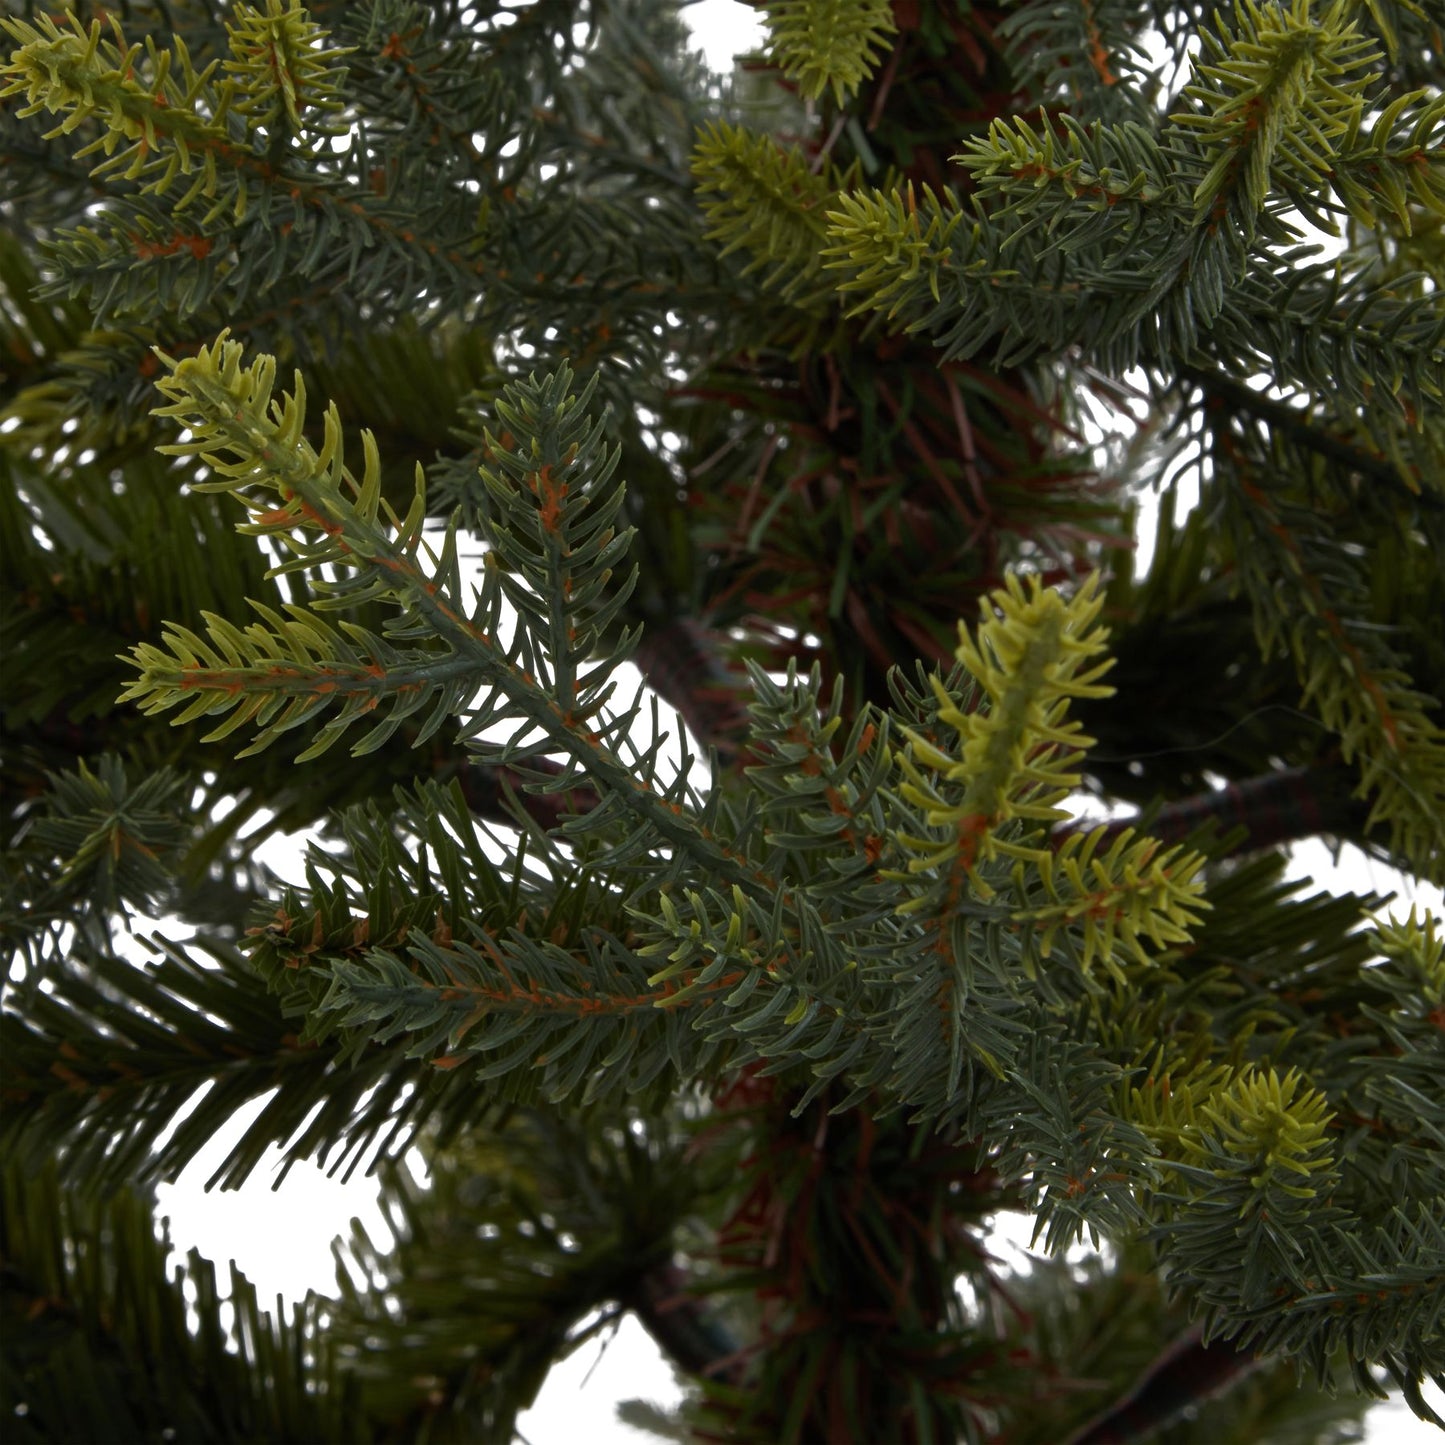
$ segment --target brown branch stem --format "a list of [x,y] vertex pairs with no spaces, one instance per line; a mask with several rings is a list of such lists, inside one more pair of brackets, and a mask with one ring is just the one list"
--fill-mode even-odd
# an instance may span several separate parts
[[634,1312],[651,1337],[679,1368],[691,1374],[736,1382],[740,1372],[740,1347],[725,1327],[688,1290],[689,1277],[683,1269],[671,1262],[662,1262],[643,1273],[622,1303]]
[[1127,1393],[1090,1420],[1068,1440],[1067,1445],[1131,1445],[1147,1439],[1202,1401],[1216,1396],[1259,1368],[1263,1362],[1249,1351],[1238,1351],[1225,1344],[1205,1346],[1200,1329],[1192,1328],[1162,1352]]
[[[1367,802],[1348,796],[1339,785],[1338,775],[1315,765],[1285,769],[1231,783],[1223,787],[1166,804],[1141,824],[1138,817],[1111,821],[1105,825],[1105,844],[1129,827],[1138,827],[1165,842],[1177,842],[1212,819],[1226,832],[1242,826],[1247,834],[1226,852],[1226,856],[1262,849],[1324,833],[1358,837],[1370,811]],[[1090,831],[1099,824],[1087,820],[1067,823],[1054,830],[1054,842],[1059,845],[1070,833]]]

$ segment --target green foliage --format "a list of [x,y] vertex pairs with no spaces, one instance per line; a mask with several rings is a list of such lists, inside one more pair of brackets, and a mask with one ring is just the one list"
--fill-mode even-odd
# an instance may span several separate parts
[[889,0],[770,0],[766,12],[771,54],[786,76],[797,81],[804,96],[815,100],[831,87],[835,102],[841,106],[876,67],[879,46],[897,29]]
[[[257,535],[284,534],[294,555],[270,575],[382,555],[396,581],[390,588],[376,576],[319,584],[319,607],[343,607],[394,594],[409,605],[390,635],[416,636],[418,610],[438,611],[425,581],[416,580],[426,503],[420,478],[404,520],[382,501],[378,458],[370,434],[364,435],[365,471],[359,484],[345,468],[339,420],[334,408],[328,413],[324,446],[319,454],[303,443],[299,455],[286,454],[300,440],[306,412],[303,384],[273,418],[269,413],[274,361],[265,357],[244,374],[239,365],[240,348],[222,336],[212,350],[176,366],[166,414],[194,420],[196,440],[175,448],[184,455],[199,454],[227,480],[199,483],[204,490],[229,491],[252,479],[277,491],[283,506],[254,513],[247,530]],[[264,621],[242,630],[220,617],[208,618],[208,643],[183,627],[168,634],[171,651],[145,646],[137,654],[145,675],[129,692],[156,712],[188,701],[180,721],[240,707],[210,738],[221,737],[254,718],[263,729],[254,747],[265,747],[281,732],[298,725],[340,699],[343,710],[302,756],[316,756],[388,695],[397,697],[391,713],[352,748],[357,755],[380,747],[408,714],[438,698],[417,739],[423,742],[474,678],[475,664],[425,648],[399,650],[352,623],[333,630],[315,610],[288,603],[289,619],[263,604],[252,603]],[[290,529],[299,522],[321,534],[309,547],[295,540]],[[449,537],[439,566],[455,570],[455,545]],[[239,458],[228,463],[211,451],[224,446]]]
[[725,242],[721,255],[742,249],[751,256],[743,274],[771,267],[761,283],[813,319],[829,311],[834,301],[832,283],[822,275],[822,248],[826,239],[825,206],[857,179],[854,175],[840,176],[830,164],[821,173],[811,168],[798,150],[785,151],[773,140],[724,123],[711,128],[701,136],[691,164],[699,199],[712,226],[707,239]]
[[[1283,214],[1293,208],[1318,219],[1334,206],[1369,224],[1384,206],[1408,223],[1417,210],[1438,214],[1441,98],[1419,91],[1394,98],[1362,136],[1362,118],[1377,108],[1370,43],[1343,6],[1318,14],[1243,6],[1207,38],[1211,55],[1183,96],[1194,104],[1158,131],[1136,121],[1000,121],[958,157],[976,181],[971,214],[929,192],[842,196],[831,220],[829,255],[844,291],[863,293],[859,306],[933,337],[946,356],[972,356],[991,346],[1005,364],[1075,345],[1107,371],[1141,365],[1184,376],[1208,396],[1258,356],[1299,399],[1296,413],[1264,434],[1233,414],[1211,458],[1223,508],[1253,535],[1236,549],[1265,654],[1288,648],[1304,691],[1375,798],[1374,820],[1391,827],[1392,847],[1428,878],[1440,879],[1445,782],[1436,700],[1413,689],[1385,630],[1353,627],[1358,605],[1343,594],[1362,585],[1369,565],[1318,523],[1316,487],[1358,452],[1385,456],[1390,478],[1413,491],[1438,490],[1445,391],[1445,311],[1429,285],[1379,289],[1369,271],[1352,263],[1309,263],[1304,250],[1244,267],[1260,240],[1286,246],[1301,234]],[[1262,469],[1277,477],[1284,448],[1295,451],[1283,475],[1301,478],[1301,495],[1261,485]]]
[[1260,488],[1261,436],[1251,428],[1239,448],[1220,446],[1217,471],[1234,484],[1225,495],[1225,517],[1232,532],[1253,609],[1260,650],[1265,657],[1287,654],[1303,684],[1303,702],[1312,705],[1323,723],[1339,738],[1343,759],[1358,762],[1364,787],[1373,795],[1373,819],[1389,825],[1394,850],[1412,860],[1422,876],[1445,882],[1445,730],[1432,715],[1439,705],[1412,685],[1399,648],[1398,632],[1362,624],[1371,585],[1366,560],[1341,543],[1327,525],[1332,508],[1303,506],[1294,497]]
[[1121,832],[1102,855],[1096,851],[1104,830],[1072,834],[1055,853],[1042,851],[1038,861],[1047,902],[1017,912],[1018,920],[1041,926],[1040,956],[1048,958],[1058,928],[1069,922],[1082,926],[1082,967],[1087,972],[1097,960],[1121,981],[1125,978],[1116,957],[1116,943],[1136,962],[1147,967],[1151,959],[1144,946],[1144,936],[1157,949],[1189,942],[1191,927],[1198,922],[1198,910],[1209,906],[1195,875],[1203,857],[1174,848],[1161,851],[1154,839],[1133,840],[1132,829]]
[[[666,1259],[702,1189],[716,1187],[716,1168],[682,1158],[690,1139],[686,1124],[664,1130],[633,1117],[594,1111],[572,1120],[538,1109],[521,1109],[492,1129],[470,1131],[465,1140],[433,1153],[426,1186],[413,1181],[403,1166],[385,1171],[381,1205],[395,1242],[372,1240],[358,1223],[338,1248],[338,1293],[328,1331],[334,1353],[353,1370],[371,1414],[404,1423],[398,1434],[440,1441],[513,1438],[517,1413],[534,1398],[553,1362],[585,1346],[617,1321],[619,1300],[637,1304],[635,1280]],[[401,1339],[391,1338],[398,1313],[409,1323]],[[357,1288],[356,1279],[382,1281],[382,1288]],[[492,1281],[487,1290],[471,1287],[478,1275]]]
[[[1195,78],[1183,95],[1196,108],[1171,115],[1172,124],[1195,135],[1197,163],[1204,171],[1192,189],[1195,224],[1231,222],[1223,230],[1247,246],[1254,237],[1255,218],[1271,197],[1309,205],[1323,188],[1343,139],[1357,130],[1372,65],[1380,56],[1350,17],[1351,6],[1342,3],[1314,15],[1308,0],[1297,0],[1289,12],[1275,7],[1264,9],[1246,0],[1235,8],[1235,28],[1222,16],[1199,32],[1207,52],[1195,65]],[[1187,186],[1190,173],[1186,167],[1180,177]]]
[[[271,1144],[287,1145],[287,1166],[318,1153],[349,1175],[374,1143],[395,1140],[440,1117],[442,1133],[478,1116],[477,1104],[435,1071],[407,1067],[398,1050],[377,1050],[358,1060],[355,1039],[300,1040],[297,1022],[234,950],[217,943],[187,947],[162,940],[156,957],[140,965],[82,939],[68,950],[73,972],[51,971],[50,986],[31,1003],[23,1020],[10,1012],[2,1020],[8,1105],[3,1129],[7,1152],[33,1170],[52,1157],[55,1137],[70,1141],[60,1163],[67,1184],[110,1192],[132,1180],[143,1186],[175,1175],[204,1147],[231,1112],[259,1098],[263,1107],[209,1182],[236,1188],[249,1177]],[[198,1091],[209,1087],[206,1107],[188,1115]]]
[[[1008,825],[1052,820],[1077,775],[1080,726],[1063,721],[1070,699],[1105,696],[1093,583],[1069,601],[1015,580],[991,599],[998,612],[958,649],[982,696],[966,714],[938,674],[908,703],[922,724],[860,717],[837,762],[829,745],[841,719],[818,710],[819,676],[768,690],[759,674],[754,750],[783,764],[782,781],[744,801],[661,796],[633,774],[626,793],[565,828],[597,864],[632,864],[621,901],[635,922],[631,937],[583,923],[574,942],[483,926],[464,942],[454,931],[403,927],[404,951],[375,935],[352,961],[341,957],[352,918],[342,899],[298,928],[306,901],[284,902],[281,929],[258,938],[295,968],[324,971],[327,992],[311,1007],[356,1038],[408,1039],[408,1053],[489,1081],[525,1074],[544,1099],[625,1098],[667,1075],[677,1084],[753,1063],[809,1083],[799,1108],[840,1076],[854,1086],[844,1105],[874,1091],[987,1138],[1005,1115],[1013,1120],[1010,1159],[1024,1159],[1046,1218],[1066,1180],[1072,1226],[1112,1228],[1153,1215],[1149,1140],[1163,1130],[1180,1151],[1164,1177],[1189,1184],[1163,1193],[1156,1228],[1224,1321],[1264,1342],[1286,1337],[1321,1370],[1346,1331],[1409,1374],[1416,1306],[1367,1324],[1351,1315],[1303,1336],[1286,1314],[1271,1323],[1260,1312],[1282,1293],[1319,1290],[1292,1250],[1246,1248],[1242,1290],[1211,1244],[1216,1217],[1289,1218],[1302,1238],[1365,1228],[1343,1205],[1309,1214],[1318,1186],[1297,1181],[1337,1167],[1324,1135],[1326,1100],[1297,1077],[1195,1058],[1172,1112],[1109,1115],[1101,1095],[1084,1114],[1083,1132],[1109,1138],[1110,1184],[1074,1190],[1097,1166],[1081,1167],[1034,1107],[1045,1098],[1071,1116],[1110,1075],[1061,1029],[1080,990],[1051,960],[1055,950],[1130,986],[1128,970],[1189,939],[1199,903],[1198,855],[1155,857],[1157,844],[1121,837],[1105,857],[1089,856],[1097,836],[1060,854],[1058,871],[1037,836],[1009,839]],[[604,492],[613,466],[563,377],[509,389],[497,406],[509,429],[487,443],[501,463],[486,474],[499,522],[487,534],[513,576],[532,579],[503,663],[481,673],[551,749],[594,760],[589,776],[606,786],[615,729],[588,700],[585,681],[567,670],[577,628],[616,552],[605,524],[620,503],[620,489]],[[496,621],[479,628],[417,569],[414,524],[390,517],[401,545],[379,538],[374,459],[360,485],[343,474],[334,422],[319,456],[302,439],[295,402],[269,403],[270,367],[242,369],[236,346],[221,343],[162,385],[197,435],[187,445],[227,479],[203,485],[233,489],[259,479],[290,502],[248,530],[309,529],[323,536],[312,548],[294,542],[289,571],[342,562],[354,575],[316,584],[330,607],[386,584],[436,610],[437,634],[488,643]],[[178,658],[174,672],[150,668],[137,690],[170,699],[199,686],[248,711],[248,691],[274,707],[274,682],[265,669],[216,675],[213,658]],[[849,777],[869,754],[886,759],[892,730],[911,744],[896,796],[877,762],[861,788]],[[865,827],[883,864],[894,850],[930,850],[862,885]],[[970,947],[969,929],[988,920],[1043,930],[1036,956],[1018,931]],[[916,1004],[936,1012],[940,989],[954,998],[942,1038],[923,1023]],[[925,782],[919,762],[964,788],[956,804]],[[965,738],[957,761],[928,738],[945,723]],[[909,830],[910,805],[951,840],[943,845]],[[903,905],[887,920],[881,879],[905,882]],[[224,464],[212,450],[223,436],[243,460]],[[825,872],[806,861],[823,847],[835,854]],[[971,1012],[992,994],[988,1023]]]
[[1152,19],[1157,24],[1177,17],[1168,13],[1146,16],[1147,8],[1132,0],[1085,0],[1065,5],[1028,0],[1007,10],[999,31],[1007,40],[1010,65],[1032,94],[1064,109],[1072,119],[1149,122],[1159,86],[1143,40],[1143,27]]
[[[148,1200],[127,1190],[105,1201],[60,1187],[51,1170],[29,1179],[9,1164],[0,1176],[0,1248],[6,1264],[0,1293],[7,1343],[6,1369],[0,1377],[0,1406],[7,1418],[7,1437],[20,1443],[71,1440],[230,1442],[263,1439],[300,1444],[322,1440],[368,1441],[375,1438],[360,1406],[356,1382],[339,1370],[336,1353],[325,1341],[318,1300],[312,1295],[287,1318],[260,1310],[254,1289],[234,1267],[226,1299],[236,1324],[232,1337],[220,1325],[221,1296],[214,1266],[194,1252],[168,1276],[168,1240],[155,1234]],[[204,1324],[198,1332],[187,1323],[191,1307]]]
[[[1078,672],[1102,652],[1107,632],[1090,631],[1102,604],[1093,576],[1067,605],[1055,594],[1042,592],[1036,577],[1027,588],[1013,574],[991,600],[1002,615],[984,618],[975,641],[961,622],[958,657],[979,685],[989,705],[964,714],[939,682],[934,686],[941,705],[938,718],[958,730],[961,742],[957,760],[905,729],[915,759],[942,771],[949,780],[967,784],[961,803],[950,809],[932,808],[930,824],[960,824],[959,850],[978,839],[977,855],[989,860],[999,851],[1030,858],[1028,850],[1003,846],[989,836],[998,825],[1016,819],[1052,822],[1069,815],[1057,806],[1081,779],[1070,767],[1086,740],[1077,722],[1063,722],[1071,699],[1107,696],[1112,690],[1096,682],[1110,668],[1108,661]],[[940,799],[925,792],[917,768],[903,762],[911,784],[902,795],[918,805],[937,805]],[[940,859],[928,858],[922,866],[934,866]]]
[[73,773],[52,777],[45,803],[22,827],[30,845],[23,869],[7,873],[1,913],[8,976],[33,988],[39,985],[43,961],[55,949],[62,924],[92,930],[113,915],[129,920],[131,908],[149,912],[172,892],[173,878],[166,855],[175,853],[183,839],[189,806],[184,778],[166,768],[132,785],[120,757],[103,753],[94,774],[82,761]]
[[[5,1310],[48,1323],[6,1342],[5,1381],[37,1440],[184,1429],[198,1439],[506,1440],[553,1360],[631,1309],[695,1381],[675,1430],[740,1441],[1106,1439],[1353,1439],[1359,1395],[1445,1377],[1440,922],[1286,882],[1276,841],[1320,833],[1437,880],[1444,860],[1445,332],[1438,6],[1248,1],[1208,18],[1190,6],[1025,1],[1004,17],[946,3],[769,5],[769,57],[725,82],[699,69],[671,0],[220,5],[136,0],[6,21],[0,257],[0,558],[5,572],[4,857]],[[238,1282],[230,1349],[212,1276],[194,1262],[195,1329],[133,1189],[175,1176],[244,1105],[257,1111],[212,1182],[239,1185],[267,1152],[377,1173],[395,1246],[353,1236],[335,1298],[272,1325]],[[1026,1210],[1049,1251],[1090,1236],[1109,1253],[1008,1281],[983,1242],[999,1210]],[[628,658],[680,708],[708,762],[667,740],[623,690]],[[1137,490],[1166,493],[1153,567],[1136,580],[1127,560]],[[296,877],[272,878],[253,853],[271,832],[315,829]],[[146,953],[121,949],[112,922],[169,908]],[[1101,826],[1075,815],[1081,788],[1144,811]],[[1092,442],[1109,406],[1131,412],[1133,437]],[[412,1145],[428,1160],[425,1188],[388,1161]],[[1201,504],[1175,522],[1169,492],[1189,478]]]
[[280,131],[284,118],[285,150],[311,156],[318,138],[345,133],[345,127],[329,117],[345,108],[338,95],[345,73],[336,63],[349,51],[327,49],[328,34],[310,18],[297,0],[267,0],[265,13],[249,6],[238,9],[238,23],[228,27],[231,55],[223,67],[243,98],[235,106],[250,124],[272,132]]
[[887,315],[890,321],[898,314],[901,299],[918,283],[925,285],[935,301],[939,300],[939,284],[944,268],[953,256],[950,240],[963,216],[947,213],[947,206],[925,188],[924,205],[925,223],[920,221],[911,185],[905,193],[840,196],[840,211],[829,214],[831,247],[828,253],[845,258],[853,274],[838,289],[867,291],[867,300],[854,307],[854,312],[881,308],[893,300]]

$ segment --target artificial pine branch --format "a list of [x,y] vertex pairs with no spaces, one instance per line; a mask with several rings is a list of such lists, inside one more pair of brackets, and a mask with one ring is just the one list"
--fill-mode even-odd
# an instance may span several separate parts
[[[389,1437],[502,1434],[589,1309],[673,1289],[677,1248],[735,1347],[690,1418],[736,1438],[1060,1439],[1121,1395],[1187,1321],[1144,1303],[1164,1267],[1215,1332],[1373,1389],[1372,1360],[1412,1390],[1431,1369],[1439,1159],[1437,930],[1415,918],[1356,928],[1377,900],[1300,897],[1268,850],[1218,866],[1219,842],[1047,831],[1079,781],[1181,824],[1208,771],[1240,781],[1257,837],[1284,779],[1352,750],[1377,840],[1428,874],[1439,646],[1416,619],[1438,612],[1439,306],[1423,277],[1437,248],[1438,23],[1413,8],[1249,5],[1206,23],[1209,49],[1164,118],[1139,38],[1151,14],[1177,67],[1201,17],[1111,4],[990,6],[778,7],[771,62],[727,90],[685,58],[675,10],[659,0],[501,11],[390,0],[244,7],[227,31],[205,5],[137,3],[122,22],[13,26],[9,79],[40,113],[0,120],[28,249],[2,251],[6,340],[26,384],[5,413],[4,542],[24,590],[0,621],[25,647],[25,691],[5,718],[8,877],[45,883],[95,837],[26,826],[109,746],[136,778],[169,766],[233,812],[168,841],[209,939],[145,969],[107,951],[105,886],[65,894],[76,924],[33,935],[51,985],[6,1021],[26,1098],[14,1146],[110,1185],[179,1166],[240,1099],[281,1084],[228,1170],[234,1181],[273,1137],[346,1164],[379,1140],[459,1160],[393,1281],[404,1321],[379,1297],[347,1304],[347,1359]],[[974,1269],[991,1208],[1029,1207],[1051,1247],[1097,1228],[1132,1262],[1037,1283],[1038,1319],[1005,1302],[1033,1287]],[[607,701],[613,662],[633,649],[727,766],[707,786],[663,780],[662,758]],[[1137,586],[1122,575],[1131,486],[1165,482],[1195,465],[1204,501]],[[347,802],[290,887],[243,868],[236,836],[268,810],[300,826]],[[1317,1434],[1352,1408],[1249,1381],[1216,1404],[1219,1436],[1267,1433],[1289,1411]],[[1068,700],[1058,625],[1102,602],[1121,695]],[[154,692],[230,732],[207,746],[115,708],[110,655],[141,648]],[[1090,448],[1084,389],[1148,409],[1129,457]],[[163,382],[208,461],[154,462],[175,422],[147,416],[156,347],[180,361]],[[339,406],[317,417],[213,338],[223,327]],[[490,1178],[471,1263],[490,1291],[449,1265],[447,1211]],[[1294,211],[1351,233],[1338,265],[1295,251]],[[1377,688],[1404,755],[1387,754],[1340,660]],[[1269,555],[1293,558],[1314,622],[1277,601]],[[216,1084],[157,1164],[148,1151],[197,1082]],[[266,559],[217,524],[229,493],[247,500]],[[1293,646],[1308,706],[1258,653]],[[477,596],[461,571],[465,533],[491,546]],[[404,786],[428,774],[492,788],[469,810],[461,787]],[[522,616],[506,642],[488,609],[505,594]],[[282,746],[233,762],[243,732]],[[34,299],[42,282],[74,293],[58,312]],[[354,474],[342,438],[370,429]]]
[[[974,638],[963,628],[958,656],[988,701],[963,712],[943,679],[931,677],[930,728],[895,724],[908,746],[897,802],[919,810],[881,828],[909,862],[876,875],[905,885],[894,915],[936,914],[912,945],[957,951],[956,917],[1003,898],[1022,939],[1020,962],[1050,998],[1064,981],[1046,975],[1058,939],[1086,982],[1096,961],[1120,987],[1157,952],[1188,940],[1202,902],[1194,876],[1201,861],[1123,834],[1100,856],[1099,833],[1069,838],[1058,855],[1040,844],[1038,823],[1056,819],[1085,738],[1065,716],[1070,699],[1102,696],[1098,596],[1090,583],[1070,603],[1011,578]],[[715,886],[682,889],[683,911],[662,890],[656,916],[633,908],[645,931],[638,957],[666,954],[667,963],[647,980],[669,1016],[702,1009],[701,1027],[729,1053],[732,1025],[708,1016],[757,995],[743,1059],[831,1058],[829,1072],[889,1081],[904,1098],[941,1100],[925,1068],[901,1074],[847,1026],[844,1005],[878,1007],[837,973],[826,946],[816,962],[784,942],[777,921],[792,918],[802,940],[814,936],[833,887],[797,874],[807,893],[792,896],[773,881],[789,853],[796,869],[832,832],[772,831],[774,858],[767,866],[728,822],[699,832],[675,804],[660,828],[651,806],[637,807],[635,781],[624,797],[646,829],[721,853],[732,864],[732,912]],[[559,749],[616,733],[594,706],[580,713],[556,705],[584,687],[567,658],[615,552],[606,521],[621,499],[595,490],[611,473],[604,454],[588,450],[585,412],[551,380],[514,392],[499,408],[516,430],[504,455],[515,460],[487,478],[500,515],[516,520],[493,531],[493,543],[538,590],[513,590],[522,618],[504,665],[479,672]],[[359,483],[343,470],[334,426],[320,456],[301,439],[299,398],[277,403],[270,419],[268,368],[241,369],[236,352],[219,346],[192,371],[176,368],[177,412],[212,424],[188,449],[204,452],[228,491],[253,479],[280,491],[288,506],[260,514],[251,530],[303,528],[323,534],[316,544],[291,539],[289,571],[343,560],[355,575],[321,583],[324,600],[369,599],[386,586],[411,605],[392,635],[415,635],[420,617],[435,619],[482,664],[494,622],[480,629],[416,570],[416,522],[390,516],[399,546],[376,533],[376,461]],[[424,975],[409,980],[396,957],[373,950],[366,965],[338,965],[320,1009],[383,1039],[411,1032],[428,1054],[447,1038],[446,1067],[494,1051],[481,1073],[506,1079],[521,1061],[508,1016],[549,1018],[551,1095],[559,1100],[578,1087],[598,1041],[579,1051],[577,959],[493,936],[480,949],[414,934],[410,951]],[[1272,1214],[1297,1216],[1339,1166],[1327,1140],[1327,1102],[1297,1072],[1202,1061],[1177,1066],[1171,1091],[1132,1090],[1124,1118],[1166,1151],[1160,1201],[1171,1228],[1220,1209],[1217,1187],[1197,1183],[1209,1173],[1270,1194]],[[808,757],[844,816],[863,821],[862,800],[893,807],[877,766],[861,794],[829,758],[838,708],[817,712],[818,678],[776,689],[754,669],[764,763],[762,818],[791,816]],[[187,642],[173,664],[140,655],[147,672],[137,695],[180,696],[191,679],[245,719],[247,682],[220,676],[204,654]],[[645,1000],[623,984],[628,950],[597,934],[586,958],[602,983],[594,1012],[628,1019]],[[1237,1299],[1185,1228],[1178,1247],[1219,1310],[1258,1306],[1254,1295]],[[978,1031],[970,1047],[1000,1084],[1025,1061],[1016,1046]],[[210,625],[236,661],[267,660],[270,638],[253,641]],[[718,1066],[672,1033],[666,1054],[684,1073]],[[263,665],[250,685],[268,708],[275,677]],[[943,724],[960,732],[958,756],[929,740]],[[1125,1201],[1082,1190],[1080,1205],[1112,1211]],[[578,839],[601,831],[600,809],[567,830]],[[843,756],[858,759],[870,741],[857,726]],[[1058,1145],[1037,1134],[1035,1171]],[[240,457],[227,463],[208,449],[224,439]],[[769,929],[756,906],[771,895],[774,921]],[[887,759],[886,720],[873,754]],[[1263,1342],[1275,1327],[1256,1323],[1249,1332]],[[577,462],[574,484],[552,472]],[[327,945],[323,934],[305,950],[312,958]],[[860,846],[851,828],[842,829],[850,853]],[[1271,1249],[1269,1274],[1285,1267]],[[874,932],[877,910],[859,917]]]

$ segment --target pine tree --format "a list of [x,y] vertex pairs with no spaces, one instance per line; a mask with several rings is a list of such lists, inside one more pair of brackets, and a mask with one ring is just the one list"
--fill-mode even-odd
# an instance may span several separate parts
[[[777,1442],[1353,1440],[1368,1397],[1445,1379],[1445,938],[1440,919],[1286,881],[1281,845],[1308,835],[1355,843],[1426,883],[1445,881],[1445,306],[1445,113],[1439,0],[1145,3],[780,0],[767,6],[768,45],[725,81],[704,70],[669,0],[133,2],[5,19],[3,303],[4,942],[3,1415],[17,1440],[499,1441],[589,1320],[634,1311],[690,1382],[678,1439]],[[238,1186],[271,1144],[346,1171],[374,1155],[397,1248],[353,1237],[338,1294],[276,1318],[198,1257],[168,1279],[151,1196],[248,1100],[268,1100],[215,1181]],[[707,761],[635,739],[646,704],[615,704],[623,658],[680,711]],[[1001,1210],[1030,1212],[1053,1261],[1011,1277],[986,1248]],[[274,878],[250,857],[259,838],[317,828],[302,877]],[[1139,497],[1166,489],[1153,566],[1132,568]],[[1085,793],[1138,814],[1095,826],[1080,813]],[[1201,503],[1175,522],[1167,494],[1190,479]],[[428,1158],[426,1189],[394,1160],[411,1143]],[[166,914],[138,953],[126,928]]]

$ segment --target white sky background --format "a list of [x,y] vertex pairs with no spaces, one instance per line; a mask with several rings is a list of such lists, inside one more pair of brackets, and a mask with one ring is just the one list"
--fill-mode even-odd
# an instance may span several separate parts
[[[370,1181],[357,1177],[348,1186],[327,1178],[314,1166],[298,1165],[278,1192],[268,1188],[275,1166],[264,1163],[240,1192],[204,1194],[203,1185],[248,1123],[247,1117],[215,1140],[174,1185],[160,1187],[160,1212],[169,1215],[172,1240],[180,1255],[193,1246],[223,1267],[232,1257],[257,1287],[260,1300],[299,1300],[310,1289],[329,1294],[335,1281],[330,1243],[358,1216],[378,1244],[387,1238]],[[637,1396],[667,1407],[682,1397],[673,1371],[635,1319],[628,1317],[607,1343],[591,1342],[552,1370],[535,1407],[521,1417],[520,1436],[529,1445],[635,1445],[658,1438],[619,1424],[614,1413],[617,1400]],[[1290,876],[1307,876],[1336,891],[1397,891],[1393,911],[1414,901],[1438,913],[1445,912],[1440,889],[1414,888],[1352,849],[1337,870],[1322,843],[1308,843],[1296,849]],[[730,0],[702,0],[684,12],[714,69],[727,71],[734,53],[755,45],[761,29],[751,8]],[[1425,1445],[1441,1437],[1397,1403],[1373,1412],[1368,1439],[1372,1445]],[[277,840],[260,854],[283,876],[298,876],[296,845]],[[676,731],[678,718],[663,703],[664,726]],[[641,676],[628,667],[621,686],[634,688]],[[1027,1225],[1017,1232],[1020,1247],[1027,1241]],[[1141,531],[1147,537],[1151,527],[1146,516]]]

